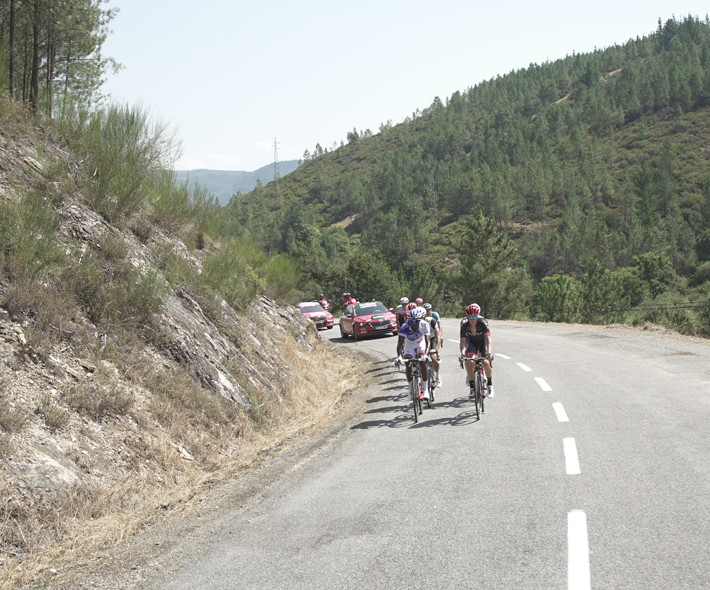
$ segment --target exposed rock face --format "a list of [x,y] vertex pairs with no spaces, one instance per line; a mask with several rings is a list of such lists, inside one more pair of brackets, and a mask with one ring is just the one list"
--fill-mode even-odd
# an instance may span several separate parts
[[[63,334],[49,350],[37,347],[27,335],[35,326],[33,316],[0,307],[0,488],[7,499],[4,515],[24,504],[50,505],[79,487],[96,488],[137,473],[151,473],[153,478],[160,481],[162,468],[147,450],[145,458],[136,449],[160,446],[161,428],[149,410],[153,397],[142,376],[132,373],[130,366],[120,366],[103,355],[108,336],[81,313],[71,319],[71,327],[59,326]],[[242,313],[237,313],[223,301],[218,306],[218,321],[208,315],[184,287],[173,288],[165,281],[168,293],[154,322],[161,332],[159,342],[143,341],[128,357],[168,373],[183,369],[206,391],[225,398],[249,411],[254,397],[278,396],[290,369],[278,351],[285,338],[301,350],[308,351],[318,338],[314,325],[293,306],[282,306],[265,297],[259,297]],[[150,246],[157,243],[170,246],[199,270],[200,263],[179,240],[156,228],[147,244],[140,241],[129,229],[112,226],[86,205],[75,184],[66,182],[75,192],[57,196],[55,209],[61,221],[57,234],[66,255],[81,258],[91,248],[101,248],[108,237],[125,243],[129,263],[140,270],[158,272]],[[0,202],[11,200],[29,189],[42,189],[56,196],[61,187],[47,184],[42,177],[44,164],[30,140],[10,139],[0,131]],[[88,396],[101,393],[114,403],[125,398],[132,410],[95,418],[66,402],[70,396]],[[69,172],[74,168],[69,156],[55,146],[44,146],[44,155],[60,161]],[[168,442],[182,461],[193,461],[193,453],[177,442]],[[12,284],[0,271],[0,304]],[[80,328],[85,336],[78,347],[72,337],[72,330]]]

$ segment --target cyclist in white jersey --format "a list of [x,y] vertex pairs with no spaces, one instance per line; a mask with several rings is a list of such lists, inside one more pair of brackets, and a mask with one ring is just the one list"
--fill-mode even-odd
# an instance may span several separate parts
[[[416,358],[420,359],[419,364],[420,371],[422,378],[422,394],[425,399],[429,399],[428,382],[428,374],[426,361],[430,343],[430,336],[431,334],[429,325],[426,321],[422,321],[426,313],[425,309],[421,307],[416,307],[407,312],[407,321],[400,327],[399,338],[403,345],[403,356],[405,359],[410,358]],[[411,364],[407,364],[406,371],[407,382],[411,384]]]

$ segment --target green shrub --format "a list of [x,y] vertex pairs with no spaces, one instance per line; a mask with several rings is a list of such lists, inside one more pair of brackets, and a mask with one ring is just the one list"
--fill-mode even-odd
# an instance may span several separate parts
[[55,276],[40,276],[34,277],[20,277],[11,282],[4,295],[0,299],[0,304],[17,319],[31,320],[25,331],[29,345],[41,350],[46,349],[51,345],[75,335],[76,327],[74,320],[78,307],[73,295]]
[[56,404],[49,394],[45,394],[41,399],[36,411],[43,419],[49,430],[53,433],[67,425],[70,418],[70,414]]
[[68,112],[63,119],[57,122],[57,128],[64,139],[79,155],[84,163],[84,177],[89,187],[88,195],[93,208],[111,222],[115,221],[138,210],[145,200],[143,192],[144,184],[152,175],[170,167],[175,147],[173,138],[167,134],[165,125],[150,123],[146,113],[140,109],[126,106],[111,105],[102,110],[90,111],[79,108]]
[[218,291],[231,306],[238,309],[243,308],[255,297],[265,291],[266,283],[257,273],[250,260],[264,262],[267,258],[265,252],[256,253],[257,248],[250,241],[240,238],[234,238],[224,243],[222,248],[211,253],[204,262],[201,280],[204,284]]
[[99,422],[108,417],[118,417],[126,415],[130,412],[133,404],[133,397],[126,391],[117,386],[107,388],[95,383],[82,383],[62,391],[61,394],[67,404],[80,414],[85,415]]
[[10,276],[36,276],[45,269],[56,265],[63,260],[63,254],[56,241],[57,220],[51,201],[34,193],[30,192],[8,201],[0,202],[0,249],[3,253],[3,262],[5,269]]
[[28,420],[25,414],[12,406],[8,399],[5,397],[3,384],[0,383],[0,431],[8,433],[20,432],[25,426]]
[[294,262],[285,256],[281,255],[276,255],[269,259],[265,271],[265,279],[267,287],[267,294],[272,298],[281,302],[288,302],[295,290],[298,283],[300,274],[298,268]]
[[108,326],[137,327],[151,324],[153,315],[158,312],[168,288],[157,272],[152,270],[142,272],[126,261],[116,262],[111,264],[97,256],[95,252],[86,253],[79,265],[67,268],[63,274],[62,280],[72,291],[79,304],[91,321],[98,325]]

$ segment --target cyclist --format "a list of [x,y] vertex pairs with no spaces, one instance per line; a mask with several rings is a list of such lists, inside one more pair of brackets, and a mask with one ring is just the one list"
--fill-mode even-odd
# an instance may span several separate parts
[[432,308],[431,312],[431,316],[436,320],[439,327],[440,344],[440,348],[444,346],[443,330],[443,325],[442,325],[439,313],[435,311]]
[[[484,356],[482,363],[487,380],[487,391],[485,395],[489,398],[495,397],[492,382],[492,370],[491,361],[493,356],[490,330],[487,320],[482,316],[480,306],[474,303],[465,308],[466,316],[460,323],[460,352],[462,358],[475,356],[478,351]],[[470,386],[475,376],[475,370],[474,363],[465,363],[467,374],[466,383]]]
[[[403,343],[403,358],[415,358],[419,359],[419,363],[420,373],[422,377],[422,394],[425,399],[429,400],[427,363],[426,363],[430,341],[430,331],[429,324],[422,320],[426,314],[426,310],[422,307],[418,307],[414,303],[415,307],[407,311],[407,320],[402,324],[398,339]],[[407,364],[406,369],[407,382],[411,384],[412,379],[411,370],[411,364]]]
[[[406,297],[402,297],[399,304],[394,311],[396,319],[397,327],[398,333],[403,323],[406,321],[407,306],[409,303],[409,299]],[[402,342],[400,338],[398,338],[396,348],[396,352],[398,361],[401,361],[402,351]]]
[[407,306],[409,303],[409,299],[406,297],[401,297],[399,305],[395,308],[395,312],[398,330],[400,329],[403,322],[406,321],[406,316]]
[[329,311],[329,304],[324,295],[325,294],[320,294],[320,295],[317,301],[325,311]]
[[426,315],[423,319],[429,324],[431,332],[430,340],[429,355],[432,363],[433,371],[433,376],[436,382],[437,387],[442,387],[442,381],[440,375],[440,364],[438,356],[438,352],[441,345],[441,330],[439,321],[433,316],[432,307],[430,303],[424,303],[422,307],[426,310]]
[[341,302],[341,306],[343,310],[350,304],[351,294],[347,292],[342,293],[342,294],[340,302]]

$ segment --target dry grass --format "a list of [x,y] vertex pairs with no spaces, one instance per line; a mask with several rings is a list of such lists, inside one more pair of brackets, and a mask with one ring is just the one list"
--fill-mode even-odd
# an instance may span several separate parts
[[[61,562],[63,569],[69,564],[88,559],[95,552],[115,545],[146,528],[166,519],[189,512],[199,497],[245,472],[331,422],[339,413],[339,405],[345,394],[361,386],[361,371],[336,348],[326,343],[317,343],[312,350],[303,350],[293,343],[282,349],[290,369],[269,397],[268,408],[260,420],[252,420],[247,413],[240,411],[213,421],[208,429],[207,422],[196,420],[188,412],[181,414],[158,393],[139,418],[141,436],[134,442],[132,474],[103,489],[91,490],[79,487],[66,497],[52,505],[27,507],[17,500],[10,489],[4,490],[4,503],[0,507],[0,540],[9,553],[0,559],[0,587],[19,588],[39,580],[42,574]],[[170,418],[162,424],[152,405],[158,402],[171,407],[164,410]]]

